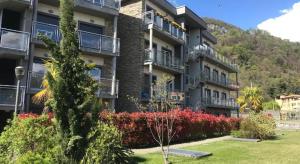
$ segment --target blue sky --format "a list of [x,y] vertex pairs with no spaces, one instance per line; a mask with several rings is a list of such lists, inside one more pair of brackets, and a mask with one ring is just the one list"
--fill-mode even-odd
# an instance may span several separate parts
[[[257,28],[258,24],[259,24],[269,19],[275,18],[280,16],[284,14],[285,9],[291,9],[296,2],[300,2],[300,0],[168,0],[177,5],[186,5],[198,14],[203,17],[204,16],[219,19],[245,29],[253,28]],[[280,11],[284,10],[283,12]]]

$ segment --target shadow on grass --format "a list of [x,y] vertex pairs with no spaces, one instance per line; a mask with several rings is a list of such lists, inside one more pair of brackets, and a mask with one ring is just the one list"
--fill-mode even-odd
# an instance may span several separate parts
[[131,157],[131,163],[133,164],[137,164],[143,162],[147,161],[145,160],[147,159],[140,157],[135,156]]

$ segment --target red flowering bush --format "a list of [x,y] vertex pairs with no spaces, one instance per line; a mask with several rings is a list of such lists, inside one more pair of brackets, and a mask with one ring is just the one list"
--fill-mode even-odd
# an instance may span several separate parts
[[237,130],[239,126],[240,119],[236,118],[229,118],[222,116],[216,116],[199,112],[194,112],[190,110],[186,109],[187,110],[174,110],[168,113],[156,113],[150,112],[144,113],[140,112],[134,113],[120,113],[116,114],[114,113],[104,112],[100,114],[100,119],[105,122],[114,124],[123,134],[123,144],[124,144],[130,147],[139,147],[152,146],[156,144],[151,133],[150,127],[153,131],[155,117],[164,117],[166,118],[175,116],[174,125],[175,136],[172,141],[175,142],[180,142],[216,136],[220,136],[228,134],[233,130]]

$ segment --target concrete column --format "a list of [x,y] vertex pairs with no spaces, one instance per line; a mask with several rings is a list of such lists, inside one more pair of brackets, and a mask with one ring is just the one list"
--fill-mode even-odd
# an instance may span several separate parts
[[2,17],[3,9],[1,9],[0,12],[0,29],[2,26]]
[[[112,71],[111,70],[112,74],[112,88],[111,93],[112,95],[116,95],[116,68],[117,58],[115,55],[112,59],[112,69],[111,67]],[[113,51],[116,56],[117,53],[117,47],[118,49],[117,44],[118,43],[117,36],[117,28],[118,16],[114,16],[113,21],[113,39],[114,37],[113,46]],[[115,112],[115,98],[113,98],[112,101],[112,108]]]
[[151,61],[149,65],[149,74],[150,90],[150,98],[153,98],[153,84],[152,86],[153,80],[153,61],[154,57],[153,50],[153,24],[148,27],[150,27],[149,31],[150,30],[149,42],[150,56]]

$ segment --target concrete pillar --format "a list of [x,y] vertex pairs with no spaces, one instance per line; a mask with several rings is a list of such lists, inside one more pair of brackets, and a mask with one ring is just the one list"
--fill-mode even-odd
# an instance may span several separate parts
[[[112,95],[116,95],[116,66],[117,58],[115,55],[112,59],[112,69],[111,67],[112,71],[111,70],[112,74],[112,88],[111,93]],[[118,49],[117,44],[118,40],[117,39],[117,25],[118,17],[116,16],[114,16],[113,21],[113,39],[114,37],[113,46],[113,51],[116,55],[117,53],[117,47]],[[112,101],[112,108],[115,112],[115,98],[113,98]]]
[[151,61],[149,65],[149,74],[150,90],[150,98],[153,98],[153,84],[152,86],[153,80],[153,61],[154,57],[153,50],[153,25],[152,23],[149,27],[151,28],[149,28],[150,32],[149,41],[150,57]]

